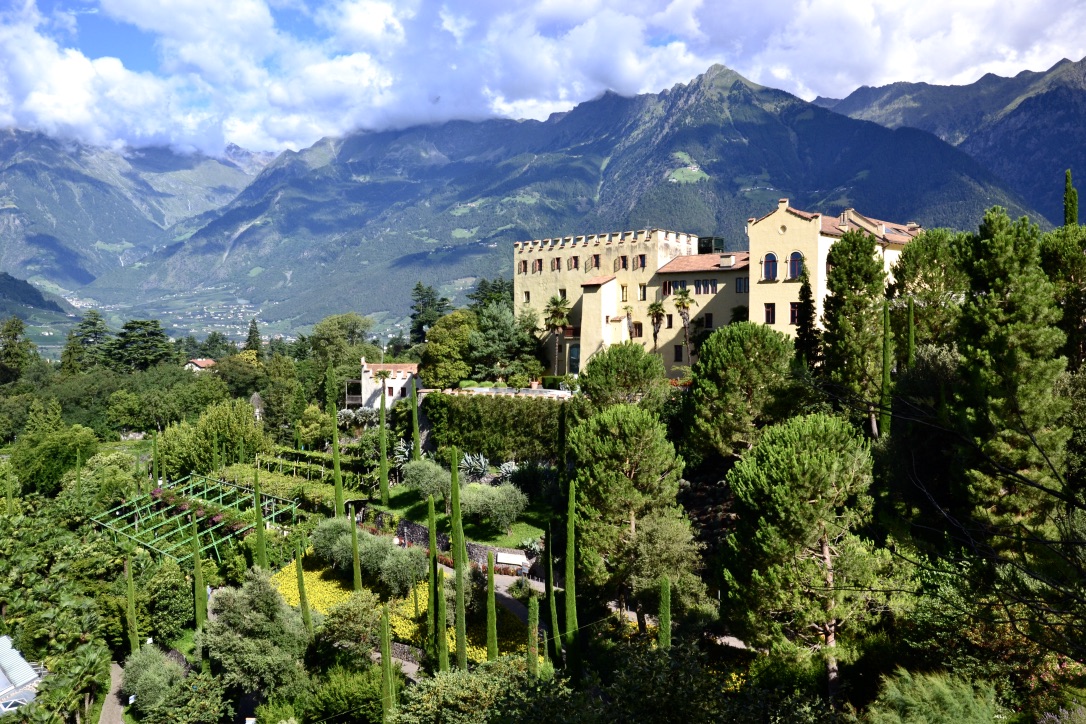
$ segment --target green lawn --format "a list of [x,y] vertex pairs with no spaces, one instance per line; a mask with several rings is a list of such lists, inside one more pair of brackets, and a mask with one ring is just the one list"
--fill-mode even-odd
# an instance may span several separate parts
[[[532,502],[513,526],[508,534],[489,525],[483,525],[472,522],[465,522],[465,535],[469,541],[505,548],[516,548],[524,539],[540,537],[544,533],[547,523],[556,513],[542,503]],[[423,525],[427,525],[427,505],[418,492],[403,486],[395,486],[390,491],[390,505],[386,508],[378,504],[373,507],[382,510],[386,510]],[[438,530],[447,534],[451,533],[451,521],[444,513],[444,507],[442,501],[436,501],[437,523]]]

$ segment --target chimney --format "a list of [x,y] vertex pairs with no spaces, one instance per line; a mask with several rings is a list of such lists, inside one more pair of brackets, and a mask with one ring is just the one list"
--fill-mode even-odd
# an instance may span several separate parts
[[735,254],[722,254],[720,257],[720,266],[723,268],[730,268],[734,266],[736,259]]
[[906,225],[907,231],[917,231],[921,228],[918,223],[914,221],[909,221]]
[[780,198],[778,204],[778,209],[782,210],[787,208],[789,204],[789,200],[786,198]]

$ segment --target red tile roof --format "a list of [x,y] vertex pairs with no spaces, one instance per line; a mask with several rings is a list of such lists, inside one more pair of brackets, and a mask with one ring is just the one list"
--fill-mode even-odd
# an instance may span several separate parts
[[608,275],[604,276],[600,276],[591,278],[582,283],[582,287],[602,285],[616,278],[615,275]]
[[[747,268],[749,264],[749,252],[742,251],[707,254],[678,256],[656,271],[662,274],[737,270]],[[731,266],[721,266],[721,256],[728,256],[733,254],[736,262]]]
[[194,359],[191,359],[187,362],[201,369],[206,369],[216,365],[216,361],[214,359],[204,358],[198,358]]

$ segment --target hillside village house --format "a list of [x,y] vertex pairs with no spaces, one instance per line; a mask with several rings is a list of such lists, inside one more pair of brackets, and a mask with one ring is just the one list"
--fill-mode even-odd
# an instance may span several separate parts
[[[656,344],[670,375],[678,376],[679,367],[692,364],[685,356],[683,326],[671,300],[678,289],[686,288],[696,305],[691,308],[691,336],[748,317],[793,337],[796,328],[800,276],[807,267],[820,320],[826,289],[826,258],[832,244],[847,230],[860,230],[875,236],[886,272],[897,260],[905,244],[922,231],[916,223],[899,224],[868,218],[850,209],[835,217],[792,209],[785,198],[780,200],[776,209],[760,218],[748,220],[746,230],[748,251],[698,254],[699,238],[690,233],[653,229],[515,242],[514,247],[514,295],[517,306],[527,305],[542,315],[552,295],[568,299],[570,324],[559,332],[558,374],[577,374],[590,356],[610,345],[631,340],[653,349],[652,324],[647,308],[654,301],[662,301],[666,312]],[[555,347],[552,339],[544,347],[552,355]]]
[[[361,361],[361,380],[347,380],[345,402],[347,406],[361,406],[379,410],[382,387],[384,387],[386,404],[389,408],[399,399],[407,397],[410,393],[411,382],[417,378],[418,365],[414,363],[380,364],[371,364],[363,357]],[[377,377],[380,372],[388,372],[388,377],[382,381]]]

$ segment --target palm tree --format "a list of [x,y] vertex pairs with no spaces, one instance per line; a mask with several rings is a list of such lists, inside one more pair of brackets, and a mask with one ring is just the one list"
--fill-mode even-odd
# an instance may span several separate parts
[[687,364],[691,364],[689,327],[690,321],[690,309],[697,305],[697,301],[692,298],[688,290],[684,287],[677,290],[674,295],[673,304],[683,323],[684,333],[685,360]]
[[557,377],[559,334],[563,328],[569,324],[569,316],[570,309],[568,300],[555,294],[549,300],[543,312],[544,316],[544,323],[549,332],[554,335],[554,369],[553,374]]
[[653,349],[654,355],[658,350],[658,336],[666,315],[664,306],[661,301],[653,301],[648,308],[648,313],[653,329]]

